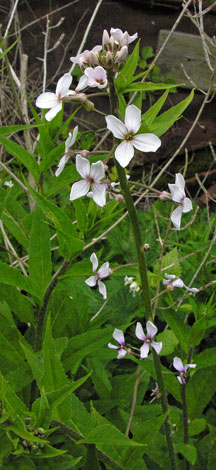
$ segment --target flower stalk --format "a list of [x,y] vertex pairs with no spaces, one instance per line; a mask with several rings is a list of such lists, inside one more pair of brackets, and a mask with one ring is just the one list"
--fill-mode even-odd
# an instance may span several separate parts
[[[145,308],[146,317],[148,321],[153,321],[150,295],[150,291],[148,281],[146,264],[140,227],[135,206],[131,194],[127,181],[125,171],[119,163],[114,157],[116,167],[121,188],[125,201],[132,225],[133,232],[135,241],[140,274],[141,284],[141,293]],[[161,364],[159,356],[153,348],[152,350],[154,363],[161,400],[162,410],[163,414],[168,414],[168,405],[165,387],[163,379]],[[169,420],[169,416],[167,416],[164,423],[165,430],[170,462],[170,470],[176,470],[175,456],[170,425]],[[109,69],[107,75],[108,79],[109,89],[110,109],[112,114],[116,116],[117,112],[117,98],[114,81],[114,73]],[[115,137],[112,142],[116,142]]]

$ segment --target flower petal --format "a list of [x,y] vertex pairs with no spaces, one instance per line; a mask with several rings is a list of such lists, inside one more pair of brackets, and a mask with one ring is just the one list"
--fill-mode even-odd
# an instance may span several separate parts
[[184,371],[184,367],[182,362],[180,358],[176,357],[175,357],[173,361],[173,366],[177,371],[182,372]]
[[109,264],[109,262],[105,262],[100,268],[98,271],[98,275],[100,279],[102,279],[108,277],[110,273]]
[[136,106],[132,104],[132,105],[127,106],[125,114],[125,124],[129,133],[134,133],[135,135],[138,131],[141,125],[141,110]]
[[192,205],[192,201],[189,198],[185,197],[183,203],[183,213],[186,213],[192,210],[193,209]]
[[196,364],[186,364],[185,368],[188,368],[186,369],[191,368],[195,368],[196,366]]
[[87,194],[89,190],[90,184],[88,181],[82,180],[81,181],[74,183],[72,186],[70,194],[70,200],[74,200],[81,197],[86,195]]
[[114,345],[111,343],[109,343],[108,346],[110,349],[116,349],[114,350],[119,349],[119,346],[115,345]]
[[172,282],[173,287],[176,287],[181,288],[185,287],[184,282],[183,283],[182,279],[178,278]]
[[182,175],[179,173],[178,172],[175,176],[175,183],[179,188],[182,192],[186,192],[184,191],[185,185],[185,181],[183,175]]
[[136,325],[136,327],[135,334],[137,338],[143,341],[147,338],[146,337],[144,333],[143,328],[140,322],[139,321]]
[[181,376],[177,376],[177,378],[180,384],[183,385],[185,383]]
[[160,342],[151,341],[151,346],[153,347],[157,354],[161,354],[160,353],[162,349],[163,344],[164,343]]
[[85,281],[85,282],[88,286],[93,287],[96,285],[97,281],[97,280],[96,276],[91,276],[86,280]]
[[113,115],[109,115],[105,117],[107,125],[107,128],[111,131],[114,136],[115,137],[119,139],[124,139],[125,134],[127,134],[127,129],[124,123],[114,116]]
[[80,91],[87,87],[88,85],[88,78],[84,75],[83,74],[80,78],[80,79],[76,88],[76,91]]
[[97,271],[98,263],[98,259],[95,253],[92,253],[91,257],[90,255],[90,260],[92,264],[92,268],[93,272],[96,272]]
[[124,345],[125,341],[124,334],[122,330],[116,329],[115,329],[113,334],[113,338],[121,345]]
[[122,359],[127,353],[127,351],[122,348],[120,348],[118,352],[117,359]]
[[62,108],[62,102],[59,103],[55,106],[50,109],[45,115],[45,117],[47,121],[51,121],[58,113]]
[[145,342],[141,347],[140,350],[140,357],[143,359],[148,357],[149,351],[149,343]]
[[115,151],[115,157],[116,159],[123,168],[125,168],[129,163],[133,157],[134,155],[134,150],[133,146],[131,142],[123,141],[118,146]]
[[98,161],[98,162],[92,164],[90,171],[90,178],[97,182],[103,178],[105,177],[105,172],[104,165],[102,161]]
[[100,183],[96,184],[92,184],[93,194],[93,199],[98,206],[103,207],[106,203],[106,186],[103,184],[99,184]]
[[[90,161],[78,154],[77,156],[76,154],[76,168],[79,173],[84,179],[88,176],[90,175]],[[89,186],[90,188],[90,184],[89,182]]]
[[70,73],[66,73],[58,80],[56,88],[56,95],[61,97],[61,98],[67,95],[67,93],[72,82],[72,76]]
[[185,193],[184,190],[183,190],[175,184],[169,184],[168,182],[168,186],[170,190],[172,198],[173,201],[181,204],[185,197]]
[[147,321],[146,326],[147,331],[147,335],[149,338],[153,338],[156,334],[158,330],[156,326],[150,321]]
[[73,131],[72,133],[72,137],[70,132],[69,135],[69,136],[67,140],[66,139],[66,144],[68,140],[67,149],[67,150],[75,143],[78,131],[78,126],[76,126]]
[[55,176],[58,177],[61,173],[63,170],[65,165],[69,159],[69,157],[65,155],[60,159],[60,160],[58,164],[58,167],[55,173]]
[[38,97],[36,100],[36,106],[43,109],[47,109],[52,108],[58,104],[58,98],[55,93],[49,92],[45,92],[38,96]]
[[99,292],[103,297],[105,301],[107,298],[107,292],[105,284],[99,280],[98,279],[98,284]]
[[180,229],[182,213],[182,206],[178,206],[172,213],[171,216],[171,220],[174,225],[178,231]]
[[155,135],[151,133],[147,133],[145,134],[137,134],[133,139],[133,144],[135,148],[141,151],[146,152],[154,152],[159,148],[161,144],[161,140]]

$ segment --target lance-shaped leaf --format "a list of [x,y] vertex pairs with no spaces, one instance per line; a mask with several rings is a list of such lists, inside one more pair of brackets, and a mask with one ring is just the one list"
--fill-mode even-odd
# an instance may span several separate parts
[[0,138],[0,142],[8,153],[19,160],[29,171],[34,177],[36,182],[40,181],[39,180],[39,168],[37,163],[33,156],[28,152],[21,146],[15,142],[2,136]]
[[29,276],[32,287],[32,289],[36,296],[42,300],[45,292],[51,279],[51,272],[52,268],[51,259],[50,232],[48,224],[44,216],[42,211],[38,208],[35,209],[32,225],[29,247]]

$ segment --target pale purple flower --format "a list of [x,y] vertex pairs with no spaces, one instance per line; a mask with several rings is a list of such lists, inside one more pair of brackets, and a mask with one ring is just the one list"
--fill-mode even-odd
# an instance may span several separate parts
[[177,376],[177,378],[181,385],[185,384],[186,382],[186,374],[188,369],[191,368],[195,368],[196,366],[196,364],[186,364],[184,367],[181,359],[177,357],[175,357],[173,361],[173,366],[179,373],[180,371],[180,376]]
[[136,327],[136,331],[135,333],[138,339],[142,340],[145,343],[141,346],[140,351],[140,355],[142,359],[147,358],[149,353],[149,344],[153,347],[157,354],[161,354],[160,353],[162,349],[162,342],[155,342],[153,339],[155,335],[156,335],[158,330],[156,326],[150,321],[147,321],[146,326],[147,331],[147,335],[145,335],[142,326],[140,322],[137,323]]
[[125,350],[125,339],[122,330],[116,329],[115,329],[113,334],[113,338],[119,343],[119,346],[115,345],[114,345],[111,343],[107,344],[110,349],[114,349],[118,350],[117,360],[122,358],[127,354],[127,350]]
[[62,108],[62,102],[63,98],[75,93],[69,89],[72,82],[72,77],[70,73],[66,73],[58,80],[55,93],[51,92],[47,92],[43,93],[37,98],[36,102],[36,106],[43,109],[51,109],[46,113],[45,117],[47,121],[51,121],[58,113]]
[[102,46],[100,45],[96,45],[98,46],[93,47],[92,51],[86,50],[79,54],[75,57],[70,57],[70,60],[74,63],[79,64],[80,68],[81,67],[86,64],[90,65],[94,65],[98,64],[98,61],[97,52],[99,52],[102,50]]
[[99,291],[101,295],[102,295],[104,299],[107,299],[107,292],[105,284],[100,280],[103,279],[109,276],[111,272],[111,271],[109,267],[109,262],[105,262],[100,268],[101,269],[97,270],[98,266],[98,259],[95,253],[92,253],[90,260],[92,264],[92,268],[94,275],[89,277],[89,278],[84,282],[91,287],[96,287],[94,286],[98,285]]
[[78,127],[77,125],[74,129],[72,134],[70,133],[69,132],[69,136],[66,140],[65,145],[65,153],[58,163],[58,167],[55,173],[55,176],[58,177],[61,173],[63,171],[64,167],[67,162],[69,158],[69,157],[67,154],[69,150],[73,145],[75,142],[77,135],[78,131]]
[[94,68],[88,67],[85,69],[84,74],[86,77],[87,81],[87,85],[90,87],[96,87],[100,89],[107,87],[108,82],[107,81],[107,77],[105,69],[101,66],[98,66]]
[[128,105],[126,109],[125,118],[125,123],[124,123],[114,116],[110,115],[106,116],[107,127],[113,134],[117,139],[123,140],[117,147],[115,151],[115,157],[116,159],[122,167],[126,167],[134,155],[134,147],[139,150],[145,152],[154,152],[158,149],[161,144],[160,139],[155,135],[150,133],[144,134],[137,134],[138,131],[141,125],[141,111],[134,105]]
[[76,155],[76,168],[78,172],[84,179],[73,184],[71,190],[70,196],[70,200],[74,200],[83,196],[88,195],[91,186],[92,188],[92,197],[96,204],[102,207],[106,204],[106,185],[101,183],[100,180],[104,178],[105,174],[103,162],[99,161],[92,164],[91,168],[89,160],[85,159],[80,155]]
[[168,274],[166,273],[164,274],[165,278],[163,281],[163,285],[167,287],[167,289],[172,291],[175,287],[181,288],[185,288],[186,290],[190,292],[195,293],[199,292],[199,289],[195,288],[190,288],[185,285],[182,279],[178,278],[174,275]]
[[176,228],[176,229],[180,229],[182,213],[186,213],[192,210],[192,204],[191,200],[187,197],[186,198],[185,189],[185,181],[183,176],[179,173],[177,173],[175,177],[175,184],[168,184],[171,194],[172,200],[177,203],[178,203],[178,207],[172,212],[171,216],[171,220]]

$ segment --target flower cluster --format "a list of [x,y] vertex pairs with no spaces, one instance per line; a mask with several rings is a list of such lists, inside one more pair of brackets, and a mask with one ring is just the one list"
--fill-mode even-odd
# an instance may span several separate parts
[[[140,322],[137,323],[136,328],[135,334],[137,338],[144,342],[140,349],[140,358],[143,359],[147,358],[150,351],[150,346],[155,350],[157,354],[160,354],[162,347],[162,342],[158,342],[154,341],[154,337],[157,333],[158,329],[151,321],[147,321],[146,326],[147,331],[147,335],[145,335],[142,326]],[[132,353],[131,349],[127,348],[125,344],[125,340],[123,332],[120,330],[115,329],[113,335],[114,339],[121,345],[119,346],[115,346],[110,343],[109,342],[108,347],[112,349],[117,349],[119,350],[117,358],[119,359],[125,356],[127,353],[130,354]]]
[[131,277],[125,276],[124,281],[124,285],[127,286],[129,285],[129,289],[133,296],[133,297],[137,296],[135,295],[140,292],[140,288],[136,281],[134,281],[134,277]]

